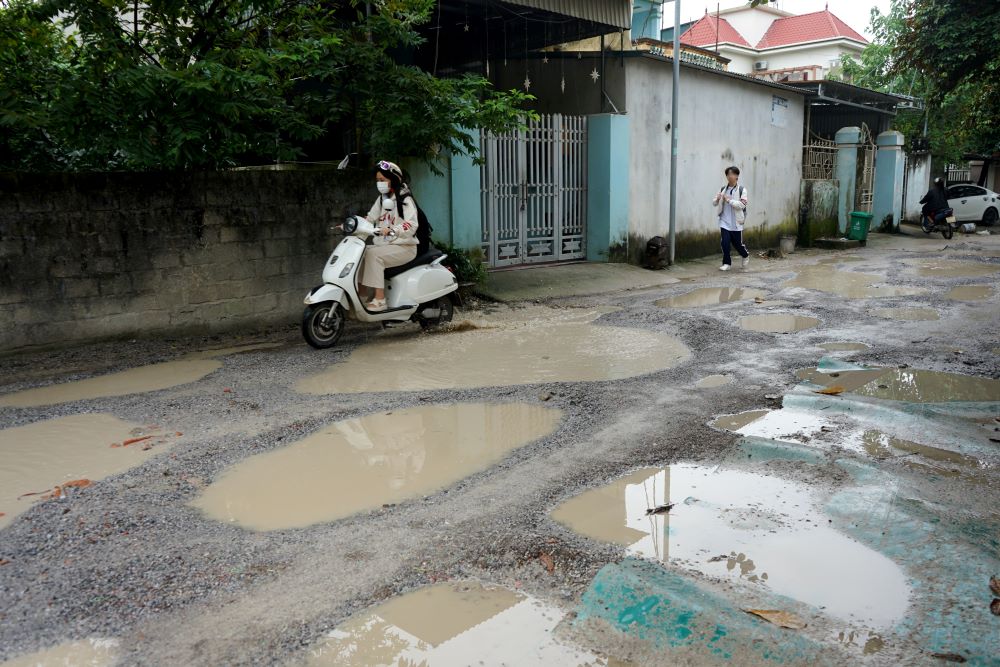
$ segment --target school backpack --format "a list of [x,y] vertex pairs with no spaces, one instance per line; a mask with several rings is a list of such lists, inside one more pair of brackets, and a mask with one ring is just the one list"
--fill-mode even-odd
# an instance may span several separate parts
[[406,197],[410,198],[413,204],[417,209],[417,215],[418,225],[416,233],[417,243],[417,256],[419,257],[427,253],[431,246],[431,236],[433,230],[425,213],[420,207],[411,193]]

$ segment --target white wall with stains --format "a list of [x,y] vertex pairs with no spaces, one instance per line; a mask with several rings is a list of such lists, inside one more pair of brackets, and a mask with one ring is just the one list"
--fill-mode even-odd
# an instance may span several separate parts
[[[696,68],[681,67],[678,163],[677,232],[703,234],[717,230],[717,220],[710,200],[725,182],[724,169],[732,164],[741,168],[741,182],[749,189],[750,200],[748,228],[762,231],[764,225],[777,226],[797,219],[802,162],[802,140],[804,116],[804,97],[799,93]],[[630,60],[627,75],[628,112],[631,117],[630,206],[630,237],[641,239],[667,234],[669,219],[670,135],[665,126],[671,122],[671,62],[650,57]]]

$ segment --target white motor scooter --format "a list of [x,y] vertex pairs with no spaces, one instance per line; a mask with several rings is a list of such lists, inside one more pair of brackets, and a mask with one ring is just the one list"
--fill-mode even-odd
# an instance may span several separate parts
[[[366,247],[365,240],[375,235],[376,227],[363,216],[349,216],[342,226],[345,237],[335,248],[323,271],[323,282],[306,295],[302,324],[303,337],[313,348],[324,349],[334,346],[343,332],[347,317],[362,322],[382,322],[383,326],[415,320],[424,329],[452,320],[454,308],[452,298],[458,287],[457,279],[451,271],[441,263],[447,255],[433,246],[407,264],[385,269],[387,309],[382,311],[368,311],[358,293],[358,273]],[[393,203],[390,199],[384,205]]]

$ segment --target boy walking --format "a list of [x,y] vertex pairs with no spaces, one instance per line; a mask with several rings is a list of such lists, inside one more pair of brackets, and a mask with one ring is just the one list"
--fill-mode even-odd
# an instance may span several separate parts
[[740,172],[739,167],[731,166],[724,171],[728,182],[713,199],[713,206],[718,206],[718,219],[721,232],[721,243],[723,254],[723,263],[720,267],[720,271],[729,271],[732,263],[730,250],[732,245],[742,257],[742,266],[745,270],[749,263],[749,253],[743,241],[742,235],[746,209],[748,201],[746,188],[738,184]]

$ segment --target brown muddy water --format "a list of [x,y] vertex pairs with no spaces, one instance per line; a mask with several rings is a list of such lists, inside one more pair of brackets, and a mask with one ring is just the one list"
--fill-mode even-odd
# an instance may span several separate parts
[[203,378],[222,366],[221,362],[210,359],[189,359],[155,364],[92,378],[31,389],[0,396],[0,406],[17,407],[36,407],[68,402],[118,396],[155,391],[194,382]]
[[346,360],[297,383],[296,391],[309,394],[408,391],[623,379],[672,368],[690,357],[690,350],[676,337],[652,331],[590,324],[601,312],[567,313],[554,309],[531,309],[528,319],[493,318],[486,321],[487,328],[445,334],[386,336],[355,350]]
[[873,309],[868,312],[879,317],[903,321],[935,321],[940,319],[938,312],[936,310],[924,308],[887,308],[883,309]]
[[435,492],[500,461],[514,449],[554,433],[563,418],[560,410],[519,403],[503,404],[459,404],[422,407],[340,421],[288,446],[252,457],[226,471],[191,504],[210,518],[261,531],[302,527],[330,521]]
[[[875,627],[890,627],[905,616],[910,593],[904,572],[890,559],[830,527],[809,487],[766,475],[680,463],[666,468],[646,468],[598,489],[589,490],[559,505],[551,513],[552,518],[580,535],[625,546],[627,553],[695,569],[711,577],[725,577],[767,589],[820,608],[834,617]],[[674,504],[668,513],[647,514],[647,510],[666,503]]]
[[945,278],[979,277],[992,275],[1000,271],[1000,265],[974,262],[941,260],[926,260],[913,263],[914,269],[920,277]]
[[739,319],[739,326],[746,330],[767,333],[792,333],[805,330],[816,326],[820,323],[819,319],[811,317],[782,314],[769,314],[765,315],[746,316]]
[[761,418],[770,412],[770,410],[755,410],[743,412],[738,414],[721,416],[710,422],[712,426],[719,429],[734,432]]
[[344,666],[462,665],[475,664],[468,656],[489,656],[489,664],[518,666],[585,665],[607,665],[608,661],[592,653],[561,642],[552,633],[564,617],[564,612],[529,596],[503,588],[472,582],[447,582],[426,587],[398,597],[346,621],[331,632],[307,652],[305,659],[297,664],[311,667]]
[[953,288],[946,293],[946,297],[954,300],[967,301],[980,301],[989,299],[993,294],[992,288],[988,286],[961,286]]
[[870,350],[869,346],[863,343],[855,342],[832,342],[818,345],[820,348],[830,352],[860,352]]
[[660,307],[679,308],[689,308],[704,307],[745,300],[763,299],[768,294],[762,290],[726,287],[717,287],[715,288],[701,288],[673,297],[656,301],[655,305]]
[[732,376],[726,375],[710,375],[699,380],[695,383],[695,387],[700,388],[715,388],[731,384],[733,380]]
[[[165,440],[158,429],[148,429],[106,414],[82,414],[51,419],[24,426],[0,430],[0,516],[0,528],[6,526],[19,514],[25,511],[44,494],[53,492],[56,486],[83,479],[93,482],[140,464],[162,450]],[[112,447],[136,438],[138,442],[124,446]]]
[[885,278],[879,275],[841,271],[836,270],[829,265],[824,264],[800,268],[794,279],[783,283],[784,287],[798,287],[821,291],[852,299],[861,299],[885,297],[909,296],[926,293],[926,289],[920,288],[877,286],[875,284],[884,282]]
[[221,367],[218,357],[281,347],[284,343],[254,343],[238,346],[202,350],[188,355],[176,361],[154,364],[91,378],[31,389],[0,396],[0,406],[19,407],[37,407],[81,400],[86,400],[150,392],[191,383],[203,378]]
[[840,387],[846,392],[888,400],[922,403],[930,403],[960,401],[969,402],[985,402],[1000,401],[1000,380],[952,373],[909,368],[879,368],[826,372],[811,368],[795,371],[799,379],[827,387]]
[[116,661],[117,657],[118,641],[113,639],[87,639],[74,642],[61,644],[54,647],[19,657],[0,663],[0,667],[108,667]]

